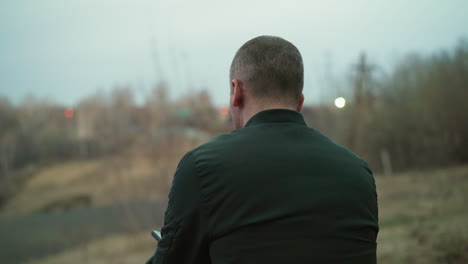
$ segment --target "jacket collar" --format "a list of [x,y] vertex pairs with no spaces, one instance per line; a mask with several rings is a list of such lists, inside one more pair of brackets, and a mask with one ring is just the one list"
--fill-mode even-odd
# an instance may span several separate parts
[[258,125],[262,124],[275,123],[293,123],[305,126],[307,126],[301,113],[293,110],[285,109],[268,109],[270,110],[265,110],[257,113],[252,117],[248,120],[245,126],[246,127]]

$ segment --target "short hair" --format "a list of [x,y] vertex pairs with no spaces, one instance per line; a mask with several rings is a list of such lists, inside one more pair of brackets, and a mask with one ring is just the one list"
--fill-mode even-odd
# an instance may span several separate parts
[[246,83],[251,89],[252,93],[257,99],[276,100],[282,102],[297,102],[302,94],[304,79],[304,73],[302,57],[298,49],[290,42],[282,38],[274,36],[259,36],[248,41],[237,51],[231,65],[230,72],[230,80],[237,78]]

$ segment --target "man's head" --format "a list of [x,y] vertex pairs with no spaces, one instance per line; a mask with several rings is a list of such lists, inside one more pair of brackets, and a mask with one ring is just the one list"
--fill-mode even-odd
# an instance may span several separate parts
[[304,98],[302,93],[304,80],[304,74],[302,58],[300,53],[296,47],[291,43],[279,37],[271,36],[260,36],[246,42],[237,52],[232,62],[230,70],[230,83],[231,87],[230,104],[230,110],[235,129],[243,126],[249,117],[259,111],[268,109],[279,108],[285,108],[300,111]]

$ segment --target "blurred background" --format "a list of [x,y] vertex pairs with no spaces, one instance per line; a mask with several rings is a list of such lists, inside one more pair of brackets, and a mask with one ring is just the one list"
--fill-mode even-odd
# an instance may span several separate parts
[[231,1],[107,0],[31,1],[1,0],[0,5],[0,263],[144,263],[154,252],[156,243],[148,231],[161,228],[169,190],[176,166],[185,152],[217,135],[232,130],[228,113],[229,84],[228,71],[235,52],[246,41],[259,35],[278,35],[294,43],[303,55],[305,70],[305,105],[303,113],[308,124],[367,160],[375,175],[379,194],[380,228],[378,243],[379,263],[468,263],[468,28],[468,1],[399,0],[395,1]]

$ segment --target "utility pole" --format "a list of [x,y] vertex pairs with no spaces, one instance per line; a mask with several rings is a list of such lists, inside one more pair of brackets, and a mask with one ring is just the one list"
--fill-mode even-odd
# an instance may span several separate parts
[[353,99],[354,101],[351,110],[351,114],[349,130],[347,143],[347,147],[354,151],[357,146],[357,143],[360,135],[361,125],[361,121],[363,117],[366,91],[367,90],[366,83],[375,67],[375,66],[368,63],[367,58],[365,52],[361,53],[357,64],[353,65],[353,68],[356,72],[356,76],[354,81],[353,94]]

